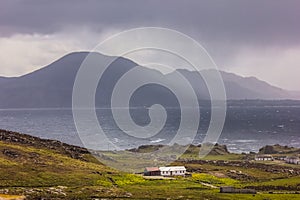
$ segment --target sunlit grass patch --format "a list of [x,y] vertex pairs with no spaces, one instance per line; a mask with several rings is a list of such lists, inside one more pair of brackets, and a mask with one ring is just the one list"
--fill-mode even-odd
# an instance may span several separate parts
[[194,173],[196,174],[192,174],[192,179],[193,181],[206,183],[219,186],[220,185],[236,185],[240,182],[239,181],[229,178],[220,178],[209,174],[201,173]]
[[119,174],[121,175],[116,175],[112,177],[114,181],[118,186],[122,186],[134,184],[140,184],[145,182],[146,181],[143,177],[131,174]]

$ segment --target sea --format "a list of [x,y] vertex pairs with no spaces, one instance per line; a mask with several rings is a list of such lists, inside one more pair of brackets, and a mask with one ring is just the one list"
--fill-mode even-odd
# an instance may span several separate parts
[[[225,123],[220,136],[216,141],[220,144],[225,144],[230,152],[239,153],[246,152],[258,152],[260,148],[266,145],[272,145],[277,144],[291,146],[300,148],[300,106],[229,106],[227,110]],[[59,140],[66,143],[82,146],[87,145],[82,140],[82,134],[77,129],[74,122],[73,112],[71,108],[56,108],[54,109],[4,109],[0,110],[0,129],[3,129],[28,134],[42,138]],[[131,136],[127,136],[115,122],[111,114],[111,109],[103,108],[99,108],[95,110],[101,127],[106,136],[106,140],[102,140],[98,136],[92,139],[95,149],[105,150],[124,149],[135,148],[144,144],[167,144],[171,138],[175,136],[181,120],[181,110],[178,108],[169,108],[166,123],[160,133],[140,140],[134,140]],[[185,141],[192,141],[193,144],[200,144],[207,133],[207,129],[211,119],[210,108],[200,108],[200,116],[199,125],[194,138],[189,138]],[[147,125],[150,121],[149,112],[144,108],[136,108],[131,111],[131,116],[136,124],[140,126]],[[99,127],[89,124],[87,118],[86,128],[89,134],[98,134]],[[187,120],[193,122],[193,118]],[[185,138],[181,138],[184,144]]]

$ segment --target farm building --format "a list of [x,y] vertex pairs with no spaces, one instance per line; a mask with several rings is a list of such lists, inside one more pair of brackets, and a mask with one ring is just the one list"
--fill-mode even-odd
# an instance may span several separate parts
[[171,166],[169,167],[160,167],[159,169],[161,173],[162,176],[184,176],[186,172],[186,168],[183,166]]
[[256,155],[255,158],[256,161],[273,161],[274,159],[272,155],[268,155],[262,154],[264,155]]
[[160,176],[161,174],[161,172],[159,168],[157,167],[146,167],[144,171],[144,176]]
[[276,160],[280,160],[285,161],[287,157],[287,156],[282,155],[280,156],[274,156],[275,161]]
[[300,160],[298,156],[290,156],[288,157],[287,157],[285,161],[287,162],[285,163],[296,164],[300,164]]

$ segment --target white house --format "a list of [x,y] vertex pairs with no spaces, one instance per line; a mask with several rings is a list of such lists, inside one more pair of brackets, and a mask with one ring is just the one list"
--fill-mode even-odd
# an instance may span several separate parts
[[290,156],[286,158],[286,163],[295,164],[300,164],[300,160],[299,157],[295,156]]
[[256,161],[273,161],[274,160],[273,156],[269,155],[256,155],[255,158]]
[[186,172],[186,168],[183,166],[171,166],[169,167],[159,167],[159,169],[161,173],[162,176],[184,176]]

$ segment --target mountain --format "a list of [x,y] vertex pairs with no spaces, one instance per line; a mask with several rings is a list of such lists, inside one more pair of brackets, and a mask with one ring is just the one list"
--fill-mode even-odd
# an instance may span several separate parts
[[[75,78],[81,64],[90,52],[77,52],[66,55],[45,67],[31,73],[18,77],[7,78],[5,77],[0,77],[0,108],[33,108],[56,107],[71,107],[72,99],[72,92]],[[158,71],[151,69],[139,66],[131,60],[119,57],[107,68],[99,82],[96,94],[96,106],[103,107],[109,106],[113,89],[118,81],[125,73],[138,66],[143,76],[134,77],[141,80],[145,77],[149,77],[153,80],[157,80],[164,79],[168,83],[174,86],[178,86],[180,91],[184,95],[188,96],[184,87],[178,83],[176,76],[177,72],[181,73],[191,84],[200,99],[209,99],[209,93],[202,77],[192,71],[180,70],[164,75]],[[273,86],[265,82],[252,77],[242,77],[234,74],[221,71],[225,86],[228,99],[294,99],[300,97],[299,93],[287,91]],[[134,106],[146,106],[155,103],[159,103],[168,106],[175,106],[179,104],[173,93],[165,87],[155,84],[149,84],[137,89],[130,102]],[[113,58],[97,53],[91,53],[93,57],[101,67],[107,60]],[[201,72],[209,76],[211,72],[209,69]]]
[[[291,91],[284,90],[280,88],[271,85],[264,81],[262,81],[254,77],[242,77],[232,73],[228,73],[220,70],[221,75],[223,79],[228,100],[229,99],[263,99],[267,100],[278,99],[295,99],[297,95],[300,97],[299,92],[292,93]],[[196,73],[192,71],[182,70],[177,70],[186,77],[192,82],[192,85],[197,85],[197,90],[202,91],[202,95],[203,93],[205,84],[204,80],[199,77]],[[209,78],[211,76],[212,70],[205,70],[200,72]]]

